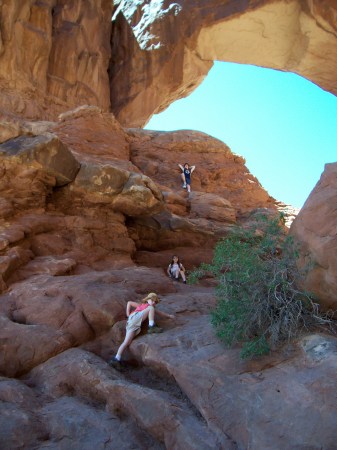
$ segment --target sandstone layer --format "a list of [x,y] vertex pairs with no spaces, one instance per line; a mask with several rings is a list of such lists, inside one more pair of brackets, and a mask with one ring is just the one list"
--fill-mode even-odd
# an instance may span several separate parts
[[327,164],[321,178],[309,196],[299,214],[293,223],[291,228],[291,232],[300,244],[301,254],[300,265],[308,270],[305,276],[304,284],[307,289],[315,294],[326,309],[337,310],[337,304],[337,212],[336,208],[337,196],[337,163]]
[[136,127],[145,125],[152,115],[161,111],[175,100],[186,96],[202,82],[214,60],[249,64],[297,73],[333,93],[337,94],[337,6],[334,0],[290,0],[266,0],[239,2],[235,0],[226,1],[220,0],[205,1],[201,0],[170,2],[141,1],[135,2],[119,0],[111,40],[112,54],[110,69],[111,102],[112,110],[123,125]]

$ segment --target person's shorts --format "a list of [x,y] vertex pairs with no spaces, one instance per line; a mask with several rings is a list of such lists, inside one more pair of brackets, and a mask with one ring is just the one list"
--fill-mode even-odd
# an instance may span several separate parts
[[136,336],[137,335],[140,333],[141,329],[142,320],[143,314],[145,310],[141,311],[135,312],[129,316],[126,326],[126,331],[134,331]]
[[185,177],[185,180],[186,184],[190,185],[191,184],[191,180],[190,179]]

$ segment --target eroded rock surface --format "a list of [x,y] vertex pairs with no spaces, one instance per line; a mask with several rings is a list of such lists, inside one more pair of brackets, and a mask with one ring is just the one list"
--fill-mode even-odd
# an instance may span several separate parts
[[291,228],[291,232],[300,244],[301,254],[301,266],[309,270],[305,277],[304,285],[307,289],[315,294],[326,309],[337,310],[337,212],[336,208],[337,196],[337,163],[326,164],[326,166],[321,178],[311,193],[293,224]]
[[113,6],[111,0],[92,0],[78,1],[51,0],[40,2],[33,0],[3,0],[0,5],[0,87],[1,91],[0,110],[16,113],[28,118],[43,119],[55,119],[59,113],[83,104],[97,105],[106,110],[110,108],[108,69],[110,54],[111,19]]
[[124,126],[144,126],[154,113],[159,113],[175,100],[186,96],[201,83],[215,60],[255,65],[293,72],[305,77],[332,93],[337,94],[337,33],[337,4],[332,0],[279,1],[248,1],[244,2],[215,0],[206,2],[202,0],[171,2],[140,1],[136,2],[120,0],[112,35],[112,58],[110,66],[111,105],[114,112]]
[[[0,384],[1,416],[6,418],[0,421],[0,443],[11,444],[11,448],[32,448],[43,444],[47,448],[56,448],[60,444],[74,448],[87,448],[94,443],[99,448],[115,448],[116,442],[124,448],[136,448],[199,449],[235,449],[239,448],[264,449],[306,449],[333,448],[336,437],[335,421],[336,406],[334,401],[337,339],[322,335],[310,335],[281,352],[248,363],[239,359],[239,349],[225,350],[215,337],[209,321],[208,312],[214,305],[214,297],[209,288],[198,286],[187,286],[164,279],[164,274],[149,268],[137,268],[129,271],[128,281],[125,287],[125,272],[111,270],[92,277],[87,284],[93,283],[84,304],[78,291],[77,309],[81,304],[85,315],[94,306],[97,312],[89,316],[90,323],[98,325],[95,336],[80,348],[63,349],[42,363],[36,361],[35,366],[18,380],[2,376]],[[161,302],[158,308],[166,312],[175,314],[175,319],[161,321],[164,332],[159,335],[142,334],[135,339],[125,356],[129,363],[119,373],[105,363],[114,353],[123,335],[117,319],[118,311],[129,297],[140,299],[144,292],[154,288],[160,294]],[[44,304],[44,320],[52,323],[47,313],[55,318],[53,301]],[[22,311],[37,322],[42,321],[34,315],[32,304]],[[63,313],[70,324],[75,311],[64,308]],[[59,279],[58,289],[69,293],[69,284],[64,286],[65,279]],[[48,283],[37,282],[33,285],[41,293]],[[116,310],[115,325],[109,329],[107,321],[113,321],[111,313]],[[20,302],[20,283],[12,294]],[[49,292],[56,291],[56,284],[49,278]],[[27,324],[22,326],[27,328],[27,340],[33,332]],[[97,297],[103,291],[104,300]],[[74,285],[75,276],[68,281]],[[124,319],[122,312],[118,320]]]
[[[15,130],[0,146],[1,179],[0,282],[0,447],[15,449],[58,448],[90,449],[94,448],[185,449],[307,449],[331,448],[337,437],[335,428],[336,408],[334,399],[337,339],[323,335],[311,336],[273,355],[250,362],[240,361],[238,349],[226,350],[216,338],[210,324],[209,314],[215,303],[213,279],[205,279],[197,286],[186,285],[168,279],[166,269],[174,252],[180,256],[188,270],[199,263],[211,260],[214,243],[237,223],[246,224],[259,210],[272,215],[277,212],[277,203],[248,171],[242,158],[233,154],[225,144],[204,134],[189,131],[164,133],[122,128],[113,115],[91,106],[79,108],[61,115],[57,122],[32,122],[7,116],[2,130]],[[146,326],[124,355],[128,362],[119,373],[107,364],[124,338],[127,300],[139,301],[152,290],[162,297],[158,309],[176,315],[174,320],[156,320],[165,331],[160,335],[146,335]],[[197,166],[192,175],[192,191],[190,195],[182,188],[178,164],[186,161]]]
[[[206,2],[202,0],[171,2],[158,1],[98,0],[51,0],[40,2],[33,0],[3,0],[0,5],[0,110],[27,118],[41,120],[55,120],[58,114],[83,104],[96,105],[107,111],[111,108],[122,124],[130,127],[143,126],[153,114],[162,111],[178,98],[185,97],[202,82],[215,60],[257,65],[297,73],[309,79],[325,89],[336,94],[336,47],[336,6],[333,0],[277,0],[252,0],[245,2],[213,0]],[[7,130],[9,136],[15,136],[15,130]]]

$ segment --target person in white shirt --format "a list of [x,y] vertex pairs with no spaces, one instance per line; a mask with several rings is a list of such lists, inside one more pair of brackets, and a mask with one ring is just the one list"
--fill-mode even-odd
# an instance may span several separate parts
[[172,260],[167,269],[168,276],[173,279],[178,280],[180,275],[182,279],[184,284],[186,284],[186,280],[185,269],[181,262],[180,264],[179,257],[175,255],[172,258]]

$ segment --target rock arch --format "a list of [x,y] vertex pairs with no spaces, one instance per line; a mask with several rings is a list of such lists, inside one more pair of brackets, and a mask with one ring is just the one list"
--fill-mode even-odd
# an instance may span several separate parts
[[159,2],[131,2],[120,0],[112,31],[112,58],[110,68],[111,105],[113,111],[123,125],[132,127],[143,126],[154,113],[160,112],[175,100],[186,96],[201,83],[215,60],[257,65],[296,73],[312,81],[327,91],[337,94],[337,14],[336,3],[331,0],[269,0],[244,2],[215,0],[205,2],[201,0],[170,2],[161,2],[162,9],[155,10]]

